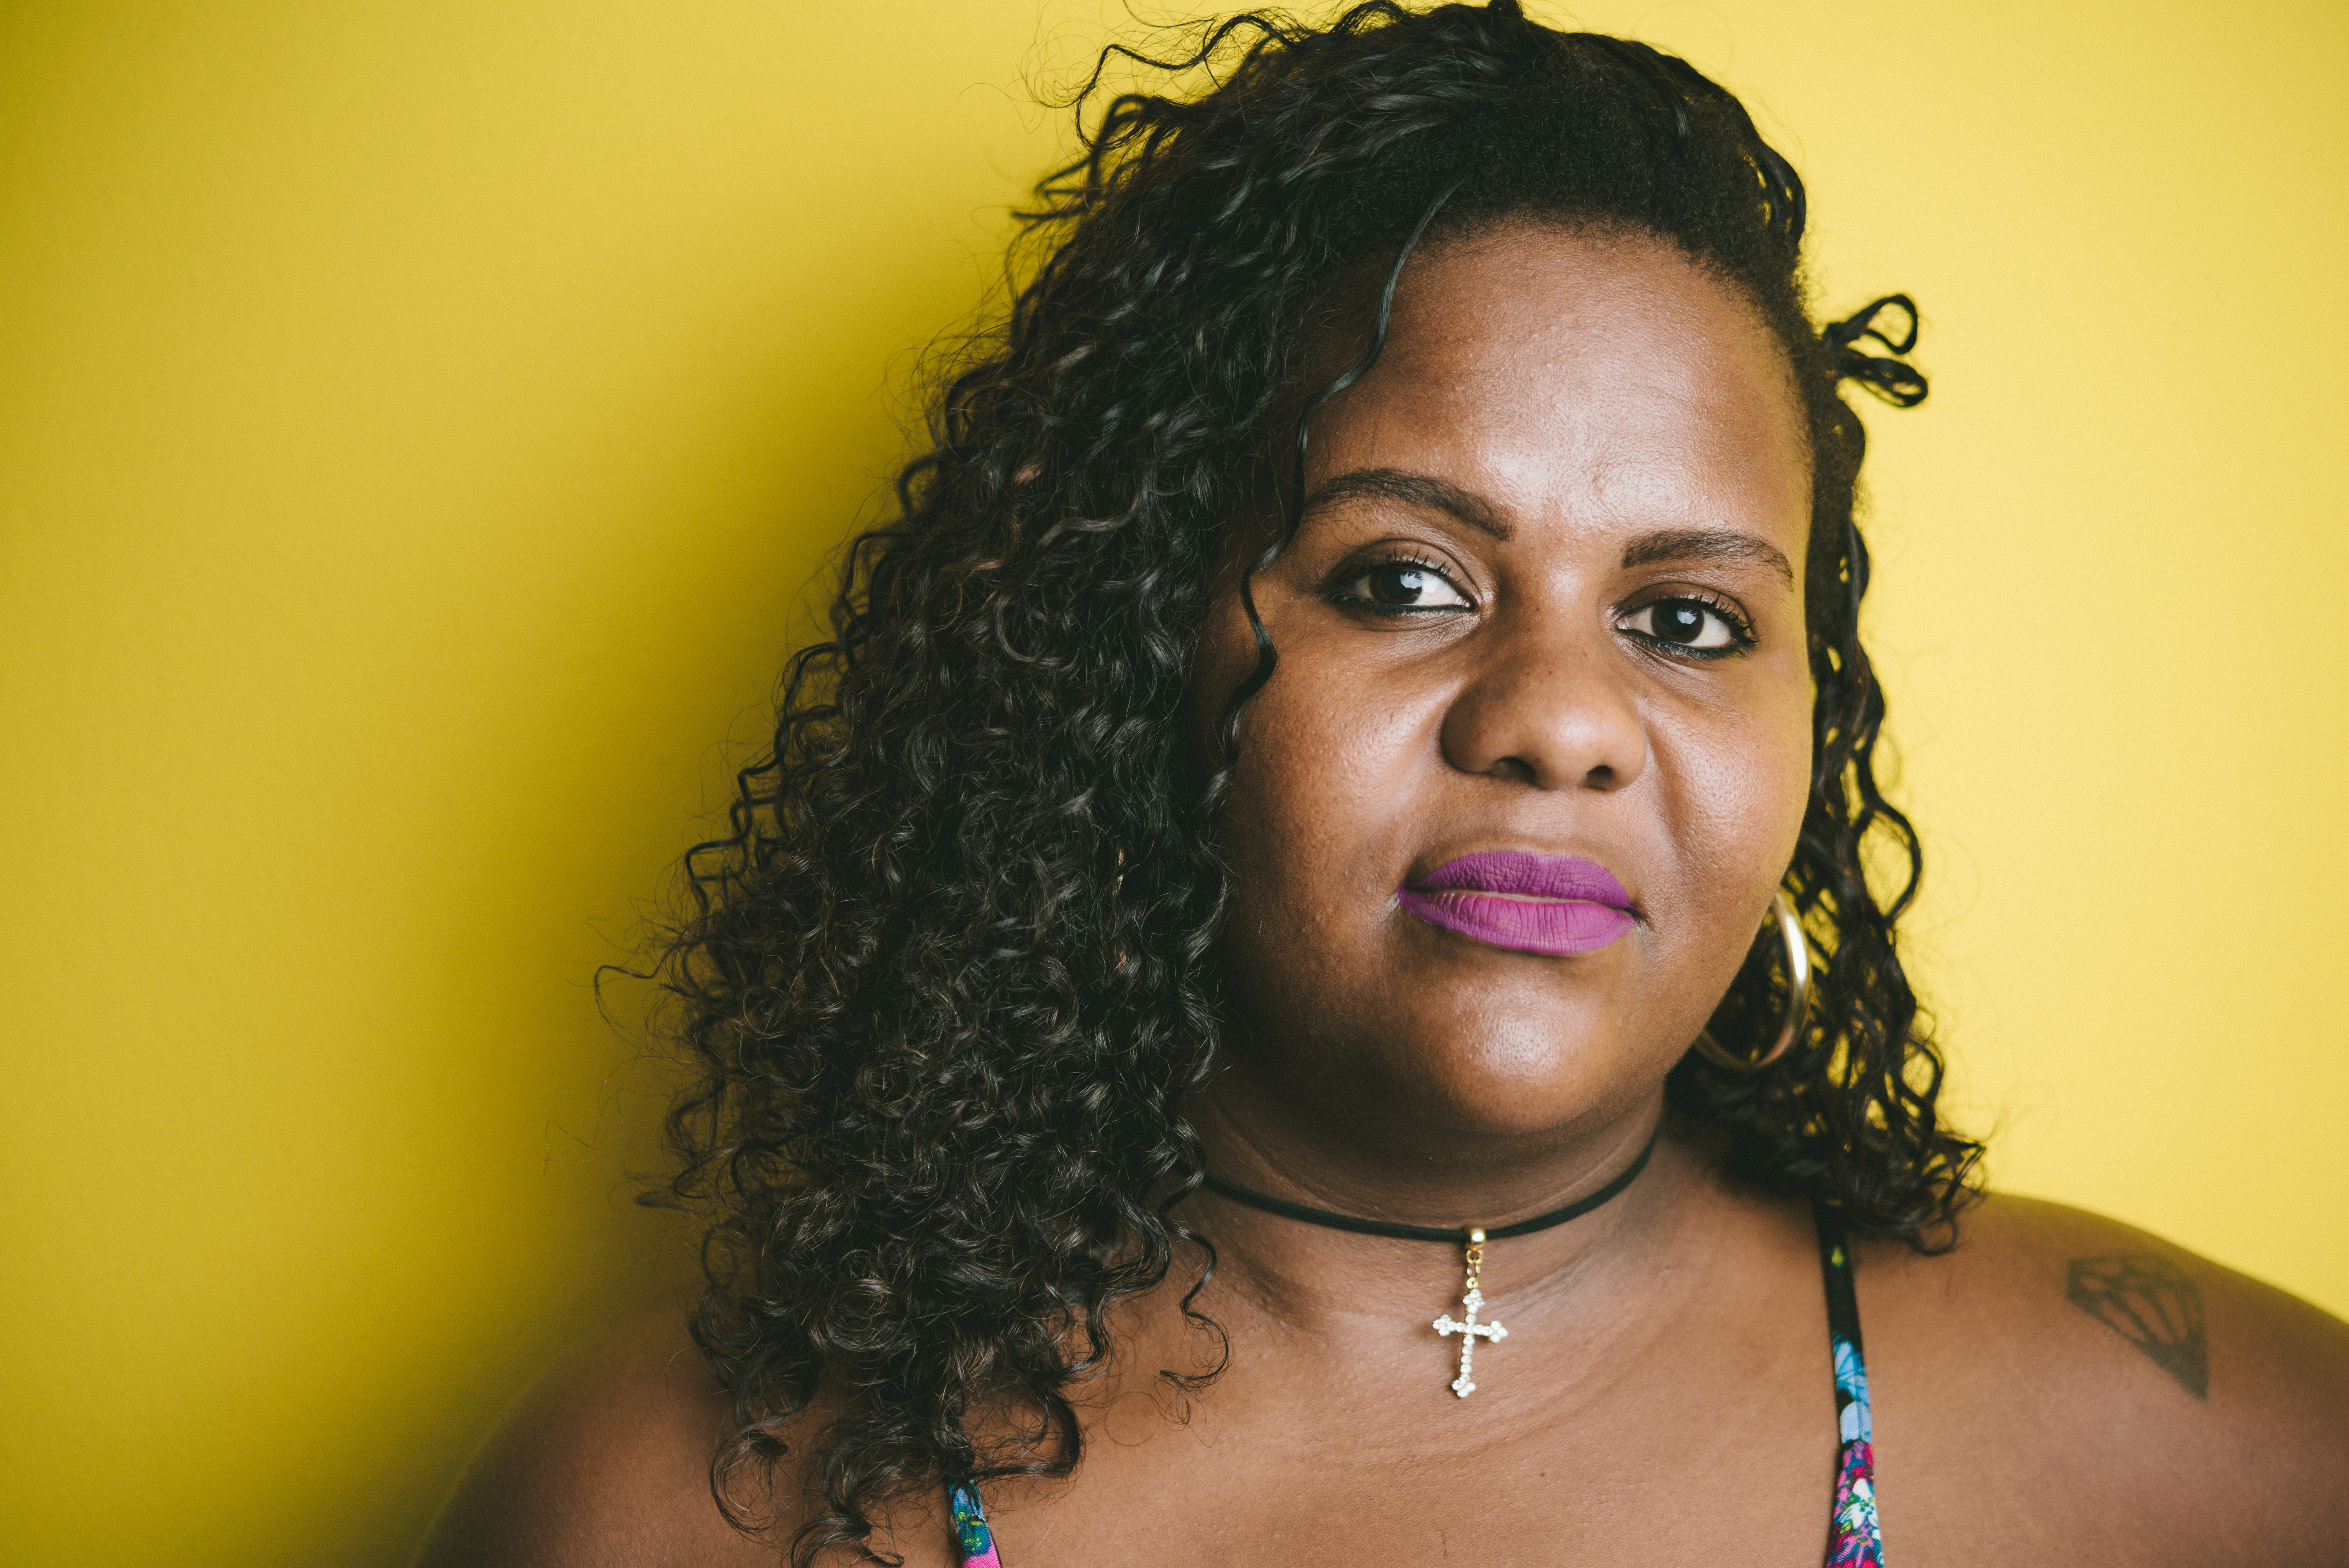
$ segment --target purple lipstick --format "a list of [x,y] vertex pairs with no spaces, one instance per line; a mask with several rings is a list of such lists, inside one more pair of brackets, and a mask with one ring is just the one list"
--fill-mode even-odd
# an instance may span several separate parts
[[1397,894],[1401,907],[1427,924],[1498,947],[1543,954],[1571,954],[1593,950],[1613,942],[1634,928],[1630,895],[1606,868],[1585,859],[1496,850],[1461,857],[1405,885]]

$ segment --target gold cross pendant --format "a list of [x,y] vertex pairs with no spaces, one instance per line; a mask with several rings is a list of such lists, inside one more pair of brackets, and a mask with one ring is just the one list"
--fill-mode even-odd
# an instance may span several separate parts
[[1456,1397],[1464,1398],[1476,1390],[1476,1384],[1472,1380],[1474,1346],[1479,1336],[1495,1342],[1506,1337],[1507,1331],[1499,1321],[1481,1324],[1476,1319],[1484,1302],[1480,1288],[1480,1275],[1485,1233],[1480,1229],[1470,1229],[1464,1247],[1464,1293],[1462,1301],[1466,1310],[1464,1321],[1456,1321],[1447,1313],[1433,1322],[1438,1335],[1448,1336],[1456,1334],[1461,1336],[1459,1376],[1449,1385]]

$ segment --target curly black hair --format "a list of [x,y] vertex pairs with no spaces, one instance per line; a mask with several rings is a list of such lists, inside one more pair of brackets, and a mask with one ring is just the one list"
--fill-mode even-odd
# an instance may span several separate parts
[[[840,1545],[866,1554],[879,1509],[947,1477],[1066,1473],[1081,1449],[1070,1391],[1104,1359],[1111,1308],[1164,1282],[1191,1234],[1172,1215],[1204,1168],[1182,1105],[1206,1080],[1217,1037],[1216,949],[1226,884],[1212,829],[1229,761],[1204,758],[1193,736],[1194,657],[1226,528],[1300,430],[1302,339],[1350,274],[1392,267],[1408,249],[1517,219],[1650,234],[1740,288],[1785,350],[1807,421],[1816,475],[1806,576],[1816,771],[1787,888],[1812,934],[1817,981],[1807,1033],[1775,1068],[1741,1076],[1691,1054],[1669,1076],[1668,1106],[1752,1183],[1838,1202],[1854,1233],[1945,1246],[1982,1150],[1936,1116],[1942,1071],[1893,945],[1920,867],[1916,836],[1873,776],[1884,701],[1857,634],[1868,559],[1853,518],[1865,432],[1837,389],[1850,378],[1903,406],[1921,400],[1912,306],[1897,295],[1822,331],[1805,310],[1803,186],[1732,96],[1682,61],[1626,39],[1545,29],[1508,1],[1416,11],[1373,0],[1318,28],[1264,14],[1201,26],[1185,57],[1140,67],[1215,67],[1211,91],[1115,96],[1084,127],[1084,156],[1040,184],[1006,320],[968,352],[932,405],[932,446],[899,476],[896,516],[848,547],[828,639],[790,660],[772,750],[740,774],[725,835],[686,858],[687,907],[662,970],[694,1077],[668,1121],[681,1168],[656,1197],[703,1211],[708,1285],[693,1329],[735,1408],[711,1484],[738,1524],[740,1482],[783,1457],[782,1431],[824,1390],[836,1414],[811,1441],[821,1502],[792,1541],[795,1563]],[[1753,1050],[1782,1007],[1766,940],[1741,970],[1710,1026],[1730,1050]],[[1868,859],[1906,865],[1889,898],[1870,888]],[[1010,1411],[1011,1436],[981,1442],[971,1418]]]

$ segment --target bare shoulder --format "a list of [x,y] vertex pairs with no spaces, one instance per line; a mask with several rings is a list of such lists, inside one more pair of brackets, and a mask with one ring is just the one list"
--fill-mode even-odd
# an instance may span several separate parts
[[415,1563],[418,1568],[659,1568],[668,1565],[774,1564],[781,1555],[779,1545],[746,1536],[728,1524],[711,1498],[709,1463],[728,1427],[726,1397],[713,1382],[676,1305],[665,1304],[626,1319],[568,1353],[528,1391],[475,1457],[439,1516]]
[[2009,1551],[2061,1549],[2080,1562],[2083,1539],[2111,1546],[2115,1561],[2332,1563],[2349,1531],[2349,1325],[2303,1301],[2127,1225],[2057,1204],[2000,1195],[1967,1213],[1956,1249],[1935,1258],[1885,1245],[1862,1249],[1857,1278],[1877,1418],[1878,1472],[1888,1538],[1905,1514],[1917,1535],[1947,1545],[1950,1561],[1979,1561],[1992,1535]]

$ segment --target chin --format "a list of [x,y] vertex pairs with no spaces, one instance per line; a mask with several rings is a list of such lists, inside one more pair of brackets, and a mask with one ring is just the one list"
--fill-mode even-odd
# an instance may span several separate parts
[[1380,1106],[1368,1113],[1382,1122],[1401,1123],[1400,1136],[1511,1140],[1569,1135],[1625,1113],[1651,1093],[1656,1075],[1652,1051],[1608,1031],[1577,1026],[1553,1010],[1515,1016],[1481,1013],[1473,1028],[1462,1029],[1456,1018],[1446,1027],[1396,1035],[1389,1031],[1379,1054]]

